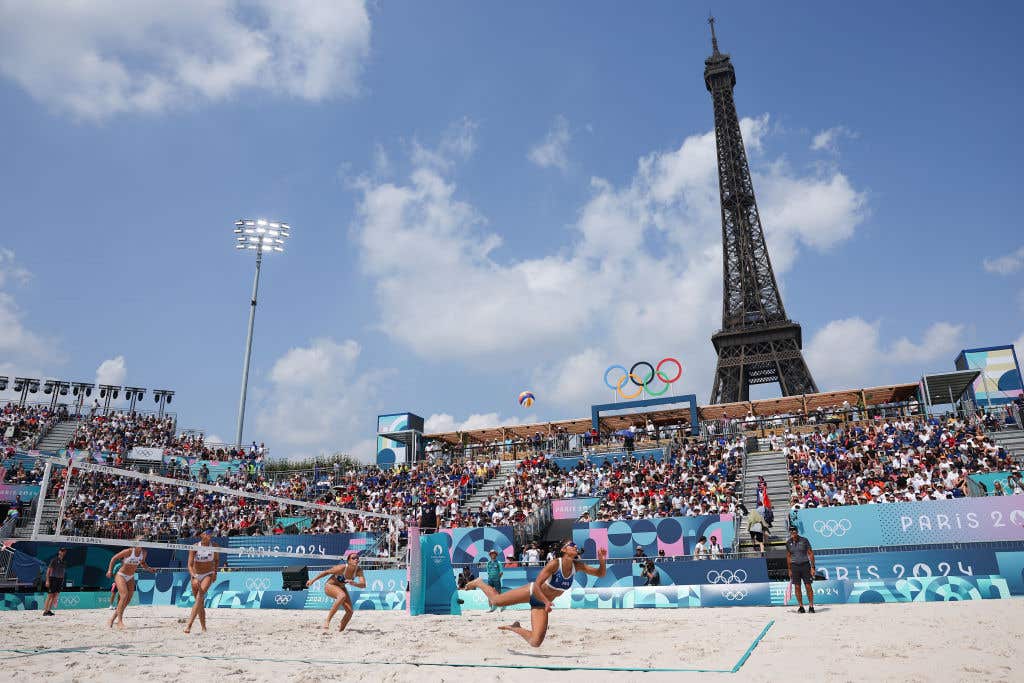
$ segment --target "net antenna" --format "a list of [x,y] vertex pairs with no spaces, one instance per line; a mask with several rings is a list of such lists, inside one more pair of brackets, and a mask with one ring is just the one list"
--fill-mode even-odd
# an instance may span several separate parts
[[[286,506],[387,520],[389,535],[396,534],[401,527],[401,518],[394,515],[284,498],[260,492],[240,490],[214,484],[207,484],[89,463],[73,462],[65,458],[43,456],[39,459],[45,463],[31,536],[31,540],[65,543],[103,545],[122,547],[133,546],[186,551],[194,549],[194,545],[189,544],[63,534],[69,491],[72,485],[74,472],[91,472],[228,495],[239,498],[266,501]],[[221,554],[251,556],[345,561],[346,556],[289,552],[257,547],[245,548],[218,546],[216,551]],[[55,466],[66,471],[53,533],[45,533],[44,513],[51,480],[54,476]],[[402,563],[405,558],[367,556],[367,560],[383,563]]]

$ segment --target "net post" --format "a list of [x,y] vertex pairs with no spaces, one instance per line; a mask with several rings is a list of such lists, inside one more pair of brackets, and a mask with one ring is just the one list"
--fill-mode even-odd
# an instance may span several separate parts
[[43,510],[49,485],[53,464],[47,460],[45,465],[42,479],[40,485],[40,492],[36,499],[36,508],[31,535],[32,540],[38,539]]
[[410,525],[407,536],[407,576],[409,588],[409,598],[408,603],[409,613],[412,617],[423,614],[424,600],[423,580],[421,568],[422,564],[422,557],[420,541],[420,527]]
[[73,462],[69,460],[67,467],[67,474],[62,492],[59,510],[54,532],[55,535],[61,535],[63,522],[71,479],[73,471]]

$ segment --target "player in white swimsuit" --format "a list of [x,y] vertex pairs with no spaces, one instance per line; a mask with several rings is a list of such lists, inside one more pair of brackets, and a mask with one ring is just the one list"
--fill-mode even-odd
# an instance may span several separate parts
[[191,579],[191,587],[195,602],[193,606],[184,631],[186,634],[190,633],[193,623],[198,615],[202,632],[206,632],[206,620],[205,603],[207,592],[216,579],[220,556],[212,542],[212,535],[210,531],[204,531],[200,536],[200,540],[189,553],[188,560],[188,568]]
[[599,567],[592,567],[579,560],[579,548],[570,540],[564,543],[558,557],[548,562],[542,569],[534,582],[501,594],[479,577],[468,584],[466,588],[478,588],[486,594],[491,605],[501,607],[523,603],[530,604],[531,630],[523,628],[519,621],[497,628],[517,633],[533,647],[539,647],[544,640],[548,625],[548,615],[552,608],[552,601],[572,587],[576,571],[602,578],[606,572],[607,549],[598,549]]
[[307,587],[311,587],[316,582],[326,576],[330,577],[324,585],[324,593],[335,600],[327,616],[323,629],[327,632],[331,620],[340,607],[344,607],[345,614],[340,623],[339,631],[344,631],[354,612],[350,596],[347,588],[347,584],[366,589],[366,581],[363,571],[359,566],[359,559],[358,554],[352,553],[347,556],[345,564],[336,565],[326,570],[307,582]]
[[[123,619],[125,611],[135,591],[138,571],[154,571],[146,562],[146,551],[140,547],[135,547],[118,552],[111,558],[108,568],[107,577],[114,579],[119,595],[119,599],[116,610],[109,620],[108,626],[113,627],[116,623],[120,629],[125,628]],[[115,574],[113,568],[117,561],[121,561],[121,566]]]

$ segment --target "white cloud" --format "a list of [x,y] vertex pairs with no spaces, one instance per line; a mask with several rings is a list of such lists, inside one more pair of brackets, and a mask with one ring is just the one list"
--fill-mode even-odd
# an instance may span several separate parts
[[296,0],[285,4],[271,0],[252,0],[243,6],[233,0],[138,0],[128,4],[106,0],[67,3],[56,0],[0,3],[0,73],[16,82],[37,100],[84,119],[100,119],[117,113],[152,112],[230,98],[249,88],[314,101],[337,95],[352,95],[358,91],[360,74],[369,50],[371,23],[364,0]]
[[828,129],[822,130],[813,137],[810,148],[814,151],[827,151],[834,154],[838,153],[838,142],[841,137],[845,137],[855,139],[859,135],[845,126],[840,125]]
[[[56,340],[30,330],[25,323],[23,313],[13,295],[9,292],[0,290],[0,359],[0,374],[8,375],[39,376],[43,367],[61,363],[64,359],[58,348]],[[12,284],[17,285],[27,284],[31,279],[31,273],[17,262],[15,253],[8,249],[0,248],[0,289]]]
[[531,416],[527,418],[511,417],[502,417],[496,412],[479,414],[472,414],[464,420],[457,420],[451,415],[446,413],[432,414],[424,422],[424,433],[441,433],[470,430],[488,427],[515,425],[535,421],[535,417]]
[[893,362],[901,362],[912,363],[933,360],[948,356],[951,363],[956,351],[961,348],[962,334],[965,326],[943,322],[939,322],[930,326],[924,333],[920,343],[915,343],[904,337],[895,342],[890,353]]
[[827,391],[836,388],[853,387],[864,384],[865,375],[870,373],[881,357],[880,344],[879,322],[870,323],[857,317],[830,322],[818,331],[804,348],[805,359],[820,390]]
[[361,347],[353,340],[336,341],[330,338],[317,338],[307,346],[290,349],[275,362],[269,374],[270,385],[258,405],[255,421],[257,434],[274,444],[275,456],[316,455],[325,450],[329,452],[342,451],[350,452],[364,440],[358,436],[364,436],[374,423],[375,387],[387,373],[380,370],[362,371],[359,392],[352,389]]
[[542,168],[554,167],[566,172],[568,166],[568,146],[571,136],[567,119],[563,115],[558,115],[543,141],[532,147],[526,156],[529,160]]
[[983,268],[988,272],[996,274],[1005,275],[1011,274],[1021,269],[1024,265],[1024,246],[1015,251],[993,259],[983,259]]
[[127,372],[126,362],[123,355],[119,355],[111,359],[104,360],[98,367],[96,371],[96,383],[121,386],[126,378]]
[[913,380],[919,375],[930,370],[927,364],[943,359],[951,362],[956,350],[962,346],[963,326],[940,321],[926,329],[920,342],[915,343],[903,336],[887,347],[882,341],[880,321],[869,322],[857,316],[830,322],[816,332],[804,349],[805,358],[819,387],[823,391],[882,383],[888,381],[890,374],[904,365],[909,366],[914,374],[900,381]]
[[[413,157],[414,168],[405,182],[362,179],[355,231],[363,268],[373,281],[381,315],[380,329],[423,357],[534,368],[535,387],[555,403],[578,406],[581,399],[608,399],[601,377],[602,363],[628,363],[672,355],[684,359],[686,391],[706,391],[715,362],[708,338],[720,322],[721,234],[714,132],[687,137],[677,149],[654,152],[639,159],[634,177],[621,187],[594,177],[590,195],[570,229],[570,247],[545,251],[540,244],[529,259],[499,258],[500,236],[475,207],[459,198],[450,153],[422,148]],[[866,213],[866,199],[838,170],[799,173],[779,161],[756,165],[755,181],[777,273],[782,276],[802,249],[825,250],[849,238]],[[760,157],[769,129],[767,116],[741,121],[747,147]]]
[[31,273],[17,263],[15,254],[12,250],[4,248],[0,248],[0,287],[5,286],[9,281],[18,285],[26,285],[31,278]]

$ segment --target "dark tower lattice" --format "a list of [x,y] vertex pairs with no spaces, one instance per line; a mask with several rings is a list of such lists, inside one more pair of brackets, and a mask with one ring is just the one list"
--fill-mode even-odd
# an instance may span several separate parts
[[728,54],[720,54],[711,17],[713,55],[705,60],[705,83],[713,99],[721,207],[723,250],[723,296],[722,329],[712,336],[718,362],[711,397],[711,403],[725,403],[749,400],[749,385],[778,382],[784,396],[818,392],[817,387],[803,358],[801,326],[787,317],[771,264],[760,219],[734,101],[735,72]]

